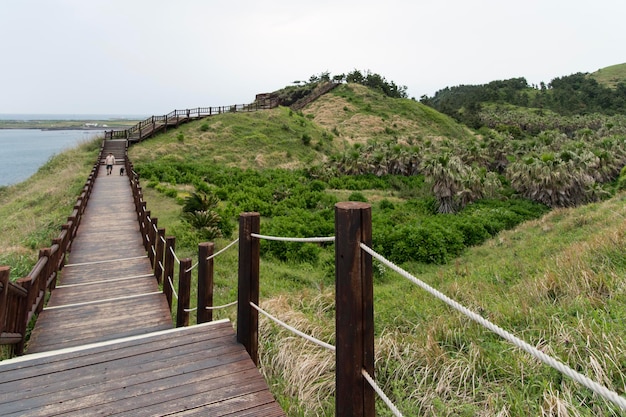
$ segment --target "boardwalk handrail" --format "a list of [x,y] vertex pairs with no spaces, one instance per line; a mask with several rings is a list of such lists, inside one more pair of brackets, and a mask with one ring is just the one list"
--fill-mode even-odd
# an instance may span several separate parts
[[56,286],[58,273],[64,267],[66,254],[70,249],[90,196],[103,158],[104,146],[103,142],[94,165],[66,223],[61,226],[61,231],[57,237],[52,240],[50,247],[40,249],[38,259],[28,275],[20,278],[13,282],[9,282],[9,275],[10,269],[6,267],[0,267],[0,345],[11,345],[10,356],[22,355],[24,351],[28,326],[32,319],[43,310],[47,292],[53,291]]
[[238,104],[226,106],[210,107],[200,107],[189,109],[180,109],[174,110],[167,114],[158,116],[152,116],[127,129],[105,131],[105,139],[124,139],[137,141],[141,141],[170,126],[175,126],[188,121],[225,113],[246,112],[251,112],[259,110],[275,108],[278,104],[274,101],[262,102],[255,102],[248,104]]
[[[336,207],[336,218],[335,222],[337,235],[334,239],[336,243],[336,278],[337,287],[336,314],[337,325],[336,330],[337,346],[341,345],[340,340],[346,327],[350,329],[367,328],[367,323],[362,323],[361,317],[368,317],[372,308],[368,304],[371,299],[369,294],[371,283],[371,258],[375,259],[434,296],[481,325],[547,365],[555,369],[626,411],[626,398],[607,388],[522,340],[477,314],[411,275],[371,249],[371,245],[359,240],[366,240],[369,235],[369,226],[355,227],[365,218],[367,223],[371,224],[370,214],[358,214],[356,219],[340,219],[339,207]],[[346,302],[350,303],[350,299],[339,299],[345,293],[341,289],[345,280],[341,279],[342,274],[353,275],[359,271],[358,276],[364,272],[370,277],[363,276],[360,284],[351,278],[347,280],[360,287],[369,287],[364,292],[362,297],[356,297],[356,301],[363,300],[362,308],[363,314],[359,314],[359,309],[350,308],[341,310]],[[357,243],[361,252],[359,261],[346,256],[338,247],[343,239],[340,232],[344,227],[352,231],[352,239],[348,239],[350,245]],[[383,400],[395,416],[402,415],[377,386],[371,373],[364,366],[361,370],[362,376]],[[333,237],[323,238],[297,238],[266,236],[250,232],[251,237],[259,239],[290,241],[332,241]],[[300,332],[277,320],[251,302],[253,308],[295,333],[300,335]],[[369,415],[366,410],[349,410],[345,414],[337,408],[337,415],[344,416]],[[355,362],[348,355],[341,366],[342,360],[337,357],[336,364],[337,371]],[[306,336],[308,340],[325,347],[326,344]],[[339,327],[342,314],[346,319],[345,327]],[[360,346],[367,351],[369,347],[369,342]],[[358,334],[352,335],[349,330],[348,335],[358,340]],[[350,271],[340,271],[345,266],[350,266]],[[362,385],[355,381],[353,388]],[[256,264],[258,260],[251,260],[251,264]],[[336,398],[338,408],[341,402]],[[359,352],[359,344],[354,352]],[[341,378],[338,374],[337,378],[338,384]],[[373,344],[373,333],[370,338]],[[341,256],[342,262],[337,261]],[[338,386],[336,393],[340,392]],[[340,206],[347,203],[339,203]],[[357,353],[354,357],[359,358]]]

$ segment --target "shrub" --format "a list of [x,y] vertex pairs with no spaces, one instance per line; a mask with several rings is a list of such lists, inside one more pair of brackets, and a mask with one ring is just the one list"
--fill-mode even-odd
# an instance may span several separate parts
[[384,199],[380,201],[379,205],[379,209],[384,210],[393,210],[395,207],[393,203],[386,199]]
[[208,123],[204,123],[200,126],[199,130],[202,132],[205,132],[209,130],[209,126]]
[[310,144],[311,140],[311,136],[308,134],[307,133],[303,133],[301,138],[302,142],[305,146],[308,146]]
[[367,198],[360,192],[354,192],[349,195],[348,200],[351,201],[367,202]]

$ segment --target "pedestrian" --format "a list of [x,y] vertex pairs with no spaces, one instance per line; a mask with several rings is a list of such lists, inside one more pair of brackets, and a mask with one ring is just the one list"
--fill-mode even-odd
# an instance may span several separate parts
[[106,168],[107,172],[107,175],[110,175],[112,172],[113,166],[115,163],[115,158],[113,154],[111,153],[109,153],[105,159]]

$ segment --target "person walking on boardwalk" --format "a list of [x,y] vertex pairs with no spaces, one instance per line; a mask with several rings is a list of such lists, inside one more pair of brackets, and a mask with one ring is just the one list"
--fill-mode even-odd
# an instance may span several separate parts
[[107,172],[107,175],[110,175],[112,172],[113,166],[115,163],[115,158],[113,154],[111,153],[109,153],[105,159],[106,168]]

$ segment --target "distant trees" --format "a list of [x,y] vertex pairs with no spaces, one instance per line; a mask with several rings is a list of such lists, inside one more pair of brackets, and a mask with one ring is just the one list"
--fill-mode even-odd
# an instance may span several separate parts
[[619,83],[615,89],[603,86],[594,79],[583,73],[577,73],[567,76],[554,78],[548,85],[542,82],[539,89],[528,84],[525,78],[515,78],[507,80],[493,81],[487,84],[479,85],[463,85],[450,87],[437,91],[433,97],[423,96],[419,101],[440,111],[473,128],[480,128],[481,120],[477,116],[484,104],[491,103],[508,104],[516,106],[529,107],[551,110],[563,116],[582,115],[597,113],[608,115],[619,114],[626,114],[626,83]]

